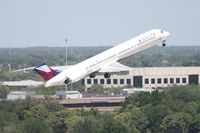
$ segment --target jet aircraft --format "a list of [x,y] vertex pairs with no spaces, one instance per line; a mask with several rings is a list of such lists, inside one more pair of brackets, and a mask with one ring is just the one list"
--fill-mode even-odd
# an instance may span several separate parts
[[32,70],[36,72],[46,81],[45,86],[46,87],[47,87],[66,84],[73,83],[89,75],[91,79],[95,77],[96,73],[104,73],[104,77],[106,78],[110,78],[110,73],[113,72],[127,71],[131,69],[128,67],[118,62],[117,61],[121,59],[137,53],[156,45],[157,44],[162,43],[163,46],[167,45],[165,44],[166,40],[170,34],[169,32],[161,30],[162,29],[155,29],[148,31],[134,38],[120,44],[105,51],[94,56],[79,63],[75,65],[69,66],[64,66],[50,67],[43,63],[43,64],[39,65]]

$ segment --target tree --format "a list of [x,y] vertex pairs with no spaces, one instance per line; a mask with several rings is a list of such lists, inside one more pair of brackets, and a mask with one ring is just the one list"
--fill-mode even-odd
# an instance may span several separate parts
[[121,122],[125,123],[129,128],[130,126],[131,132],[145,132],[147,126],[149,122],[148,121],[145,115],[140,109],[141,108],[135,107],[134,107],[128,112],[123,112],[115,116],[114,118]]
[[199,133],[200,131],[200,115],[195,115],[193,119],[189,125],[188,130],[189,133]]
[[189,123],[190,123],[192,118],[190,114],[184,113],[173,113],[175,114],[171,114],[167,116],[163,119],[161,124],[160,126],[164,132],[169,133],[182,133],[187,132]]
[[130,122],[131,126],[130,124],[131,129],[134,127],[141,132],[145,132],[146,129],[148,124],[149,124],[149,122],[146,116],[141,110],[141,109],[136,107],[132,109],[131,112],[131,118],[130,116],[131,120],[131,124]]
[[9,112],[4,112],[4,110],[0,110],[0,132],[3,133],[20,133],[19,126],[18,122],[19,124],[19,122],[16,117],[15,113],[11,112],[13,113]]
[[69,127],[74,124],[77,118],[78,117],[76,112],[78,112],[74,110],[70,110],[65,109],[58,111],[49,113],[49,116],[47,122],[48,120],[48,125],[53,129],[54,133],[64,133],[68,132]]
[[100,122],[101,121],[98,121],[94,118],[90,116],[91,117],[82,117],[79,119],[77,121],[74,125],[70,128],[69,133],[101,133],[102,126]]
[[103,130],[102,133],[129,133],[130,131],[130,129],[127,125],[120,121],[115,119],[106,119],[108,120],[104,120],[103,126]]
[[54,112],[59,111],[63,109],[63,106],[61,105],[56,101],[55,100],[48,97],[45,97],[44,101],[43,99],[43,105],[44,103],[46,110],[47,108],[49,112]]
[[51,128],[49,128],[45,121],[43,121],[36,119],[28,119],[24,121],[23,122],[21,126],[21,129],[22,133],[52,133],[52,132]]
[[49,115],[48,111],[43,105],[39,104],[32,107],[33,108],[20,110],[17,112],[17,116],[19,120],[23,120],[27,119],[34,118],[41,120],[45,120],[48,116]]
[[10,90],[7,86],[0,86],[0,99],[5,99],[7,96]]
[[147,118],[148,122],[149,122],[147,126],[152,132],[160,132],[160,128],[159,126],[163,118],[169,114],[170,114],[170,111],[168,107],[164,105],[160,104],[159,104],[155,106],[154,106],[150,104],[148,105],[147,105],[141,108],[142,112],[144,113]]
[[48,122],[50,127],[52,128],[54,133],[66,133],[68,129],[67,124],[65,124],[64,119],[65,118],[57,117],[56,116],[52,114],[50,118],[48,118]]

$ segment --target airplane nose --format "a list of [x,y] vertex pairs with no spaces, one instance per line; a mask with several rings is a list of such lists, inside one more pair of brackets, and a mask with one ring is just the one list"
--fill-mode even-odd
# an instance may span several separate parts
[[169,32],[165,32],[165,36],[168,37],[170,36],[170,33]]

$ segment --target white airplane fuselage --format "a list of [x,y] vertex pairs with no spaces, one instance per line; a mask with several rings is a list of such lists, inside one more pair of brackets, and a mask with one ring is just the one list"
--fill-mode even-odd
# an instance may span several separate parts
[[153,29],[155,30],[151,30],[132,39],[120,44],[90,58],[77,64],[72,67],[65,70],[60,73],[53,78],[46,82],[45,86],[47,87],[52,86],[59,85],[63,85],[66,79],[69,79],[71,83],[75,82],[91,74],[91,73],[98,72],[102,68],[110,65],[115,62],[116,62],[121,59],[137,53],[142,51],[155,45],[159,43],[163,43],[168,37],[170,35],[168,32],[160,30],[161,29]]

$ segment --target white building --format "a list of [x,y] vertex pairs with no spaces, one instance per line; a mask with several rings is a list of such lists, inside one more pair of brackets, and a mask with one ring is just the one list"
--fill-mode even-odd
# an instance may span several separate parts
[[22,99],[26,99],[28,97],[34,97],[36,94],[36,92],[32,91],[26,91],[28,92],[24,91],[11,91],[7,96],[7,100],[13,100]]
[[67,99],[65,100],[70,99],[81,99],[82,98],[82,94],[78,91],[56,91],[56,95],[59,96],[59,99]]
[[5,81],[0,84],[3,85],[13,87],[37,87],[45,84],[44,83],[43,81],[26,80],[21,80],[23,81]]
[[96,75],[96,77],[92,79],[93,78],[89,78],[89,76],[84,79],[84,83],[86,87],[87,88],[92,86],[93,85],[98,84],[103,86],[104,87],[124,87],[126,86],[134,88],[152,88],[154,89],[160,87],[165,87],[176,84],[177,85],[197,84],[196,85],[200,84],[200,77],[199,79],[200,71],[200,67],[147,67],[145,68],[134,68],[130,70],[128,74],[124,75],[111,75],[110,79],[106,79],[105,80],[104,75]]

